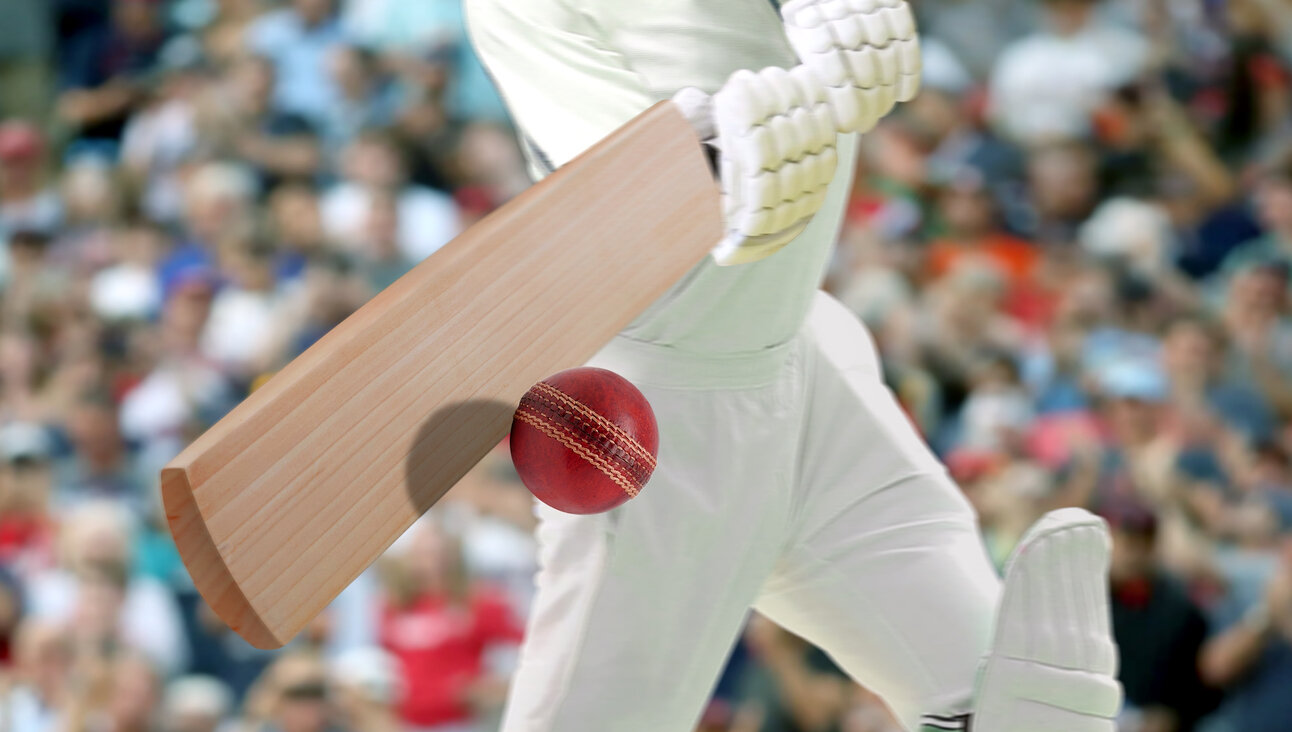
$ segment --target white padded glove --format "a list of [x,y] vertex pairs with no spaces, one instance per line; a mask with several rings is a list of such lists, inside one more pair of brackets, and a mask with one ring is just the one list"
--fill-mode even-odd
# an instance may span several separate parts
[[747,263],[765,258],[786,245],[800,233],[821,206],[837,165],[835,124],[823,88],[807,70],[801,66],[789,71],[773,67],[757,72],[738,70],[712,97],[695,88],[682,89],[673,99],[706,142],[718,148],[718,175],[723,194],[726,234],[712,254],[720,265]]
[[918,93],[921,70],[920,48],[913,13],[905,0],[791,0],[782,6],[781,12],[788,38],[803,64],[824,87],[834,113],[836,127],[841,132],[864,132],[869,130],[899,102],[909,101]]

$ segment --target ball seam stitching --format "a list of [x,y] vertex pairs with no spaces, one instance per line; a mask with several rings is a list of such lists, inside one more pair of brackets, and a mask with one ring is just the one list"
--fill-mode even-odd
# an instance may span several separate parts
[[523,422],[532,426],[547,436],[557,441],[592,465],[618,485],[631,497],[636,497],[638,490],[627,477],[623,475],[614,464],[597,455],[581,443],[577,435],[570,435],[568,427],[558,424],[537,414],[523,406],[516,414],[516,418]]

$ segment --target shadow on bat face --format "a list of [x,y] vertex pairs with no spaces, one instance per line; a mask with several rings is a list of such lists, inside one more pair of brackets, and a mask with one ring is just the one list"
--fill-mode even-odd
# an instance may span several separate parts
[[405,470],[405,485],[410,503],[421,515],[430,508],[509,433],[516,405],[497,400],[478,399],[445,405],[433,412],[421,425],[406,459]]

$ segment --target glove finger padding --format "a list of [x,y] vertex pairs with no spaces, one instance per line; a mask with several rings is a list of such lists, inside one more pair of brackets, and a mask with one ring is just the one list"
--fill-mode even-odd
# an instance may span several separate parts
[[921,70],[920,50],[914,16],[905,0],[789,0],[781,10],[788,38],[805,66],[820,84],[824,85],[834,113],[834,121],[839,132],[864,132],[870,129],[899,102],[909,101],[918,93]]
[[802,66],[790,71],[774,67],[757,72],[738,70],[712,99],[715,142],[720,151],[718,170],[722,190],[727,233],[713,255],[719,264],[736,264],[763,259],[796,237],[820,208],[838,162],[835,147],[837,135],[823,90]]

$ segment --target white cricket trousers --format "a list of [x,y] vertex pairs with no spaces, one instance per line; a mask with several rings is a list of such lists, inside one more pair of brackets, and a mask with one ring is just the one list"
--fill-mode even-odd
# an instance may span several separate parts
[[855,680],[882,696],[907,727],[913,730],[920,715],[967,712],[977,667],[988,646],[1000,584],[982,545],[972,510],[883,384],[874,346],[865,328],[838,302],[821,293],[798,336],[780,349],[742,358],[680,357],[659,346],[617,339],[591,362],[632,380],[652,403],[661,429],[658,468],[641,495],[609,513],[585,516],[564,514],[540,505],[540,566],[537,593],[504,719],[503,732],[691,732],[751,606],[826,651]]

